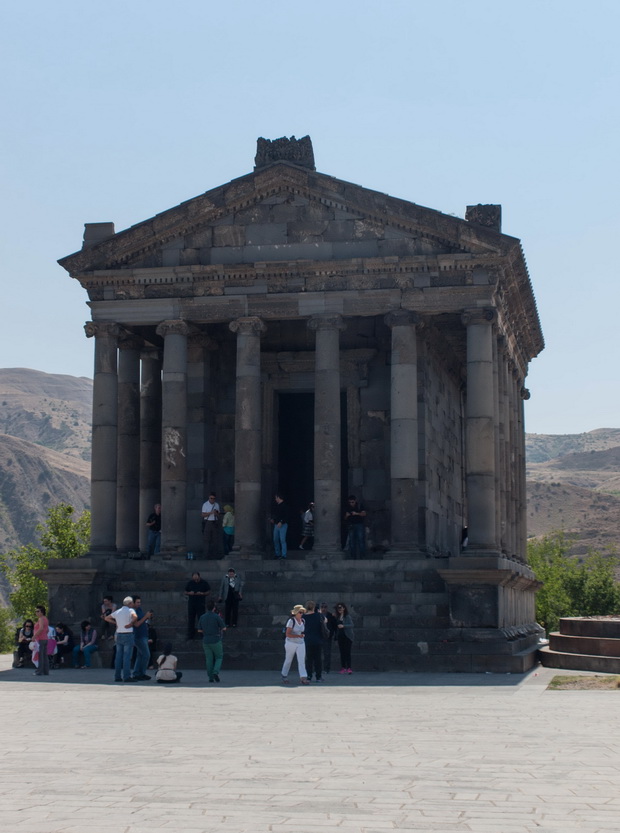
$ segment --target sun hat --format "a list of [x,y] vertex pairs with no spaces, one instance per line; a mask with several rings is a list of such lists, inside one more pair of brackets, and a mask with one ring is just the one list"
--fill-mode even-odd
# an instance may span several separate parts
[[295,607],[291,610],[291,615],[295,615],[299,613],[306,613],[306,608],[302,605],[298,605],[293,606]]

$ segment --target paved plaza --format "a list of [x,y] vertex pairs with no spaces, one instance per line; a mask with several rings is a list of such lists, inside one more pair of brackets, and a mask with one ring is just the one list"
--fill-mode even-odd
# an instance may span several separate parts
[[8,655],[0,663],[1,745],[1,829],[18,833],[140,833],[157,830],[238,833],[345,831],[359,833],[410,830],[438,833],[594,833],[620,829],[620,691],[546,691],[555,670],[539,668],[527,675],[376,674],[330,675],[325,685],[281,687],[276,658],[273,672],[222,672],[222,683],[209,685],[203,672],[187,671],[181,686],[163,687],[153,682],[114,685],[110,669],[54,671],[49,679],[33,677],[31,670],[11,669]]

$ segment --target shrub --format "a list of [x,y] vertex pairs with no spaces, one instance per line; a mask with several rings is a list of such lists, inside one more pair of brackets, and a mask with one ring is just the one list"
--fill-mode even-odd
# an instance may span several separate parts
[[588,553],[581,563],[567,555],[575,540],[558,531],[539,539],[529,539],[528,544],[528,561],[537,578],[543,585],[536,595],[536,619],[547,632],[558,630],[560,617],[606,615],[620,613],[620,584],[614,579],[614,572],[620,561],[613,554],[605,555],[595,551]]

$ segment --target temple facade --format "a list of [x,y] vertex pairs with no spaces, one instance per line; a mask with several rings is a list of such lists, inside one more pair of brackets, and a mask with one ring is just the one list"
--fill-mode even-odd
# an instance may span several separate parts
[[84,328],[95,343],[92,470],[92,559],[146,549],[146,519],[154,503],[162,503],[162,552],[173,556],[202,551],[201,506],[211,490],[235,507],[237,557],[262,560],[269,541],[268,511],[275,491],[282,492],[294,515],[315,500],[315,555],[339,556],[343,541],[343,501],[353,492],[367,509],[368,558],[432,563],[449,599],[449,626],[534,631],[534,579],[526,565],[524,407],[528,362],[543,349],[543,338],[520,240],[502,233],[500,205],[470,205],[461,219],[316,172],[310,138],[259,141],[254,171],[118,233],[112,223],[87,223],[82,249],[59,262],[87,291],[93,319]]

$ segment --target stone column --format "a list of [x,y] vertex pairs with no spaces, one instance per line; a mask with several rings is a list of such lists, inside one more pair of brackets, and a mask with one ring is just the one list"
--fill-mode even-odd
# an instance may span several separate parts
[[160,323],[156,333],[164,338],[164,350],[162,392],[162,455],[161,478],[162,530],[162,551],[183,551],[186,545],[187,508],[186,504],[187,480],[186,439],[187,385],[187,337],[190,329],[184,320],[170,320]]
[[520,390],[518,418],[517,417],[519,474],[519,499],[516,522],[516,551],[517,559],[527,565],[527,497],[526,464],[525,419],[524,404],[530,397],[530,391],[522,386]]
[[393,549],[409,550],[418,547],[418,406],[416,325],[420,319],[415,313],[400,310],[386,314],[384,321],[392,330],[391,357],[391,410],[390,433],[391,511],[391,536]]
[[315,529],[315,549],[341,549],[341,517],[342,513],[341,478],[341,417],[340,394],[340,355],[339,332],[346,327],[341,315],[316,315],[308,321],[308,327],[316,333],[315,360],[314,473]]
[[466,311],[462,317],[467,329],[467,391],[466,414],[466,475],[469,546],[467,552],[497,549],[495,465],[495,424],[493,341],[493,324],[497,315],[493,309],[476,309]]
[[129,335],[122,336],[119,343],[118,368],[118,446],[117,469],[117,522],[116,539],[117,549],[122,552],[135,551],[139,546],[139,478],[140,446],[140,354],[141,340]]
[[93,394],[91,485],[91,551],[116,551],[117,433],[118,401],[117,352],[118,326],[111,322],[89,322],[84,326],[87,337],[95,337],[95,348]]
[[140,506],[139,510],[140,548],[142,552],[146,551],[148,543],[148,530],[146,526],[146,520],[153,510],[154,505],[161,502],[161,447],[162,431],[161,422],[162,400],[162,364],[160,351],[154,348],[143,350],[141,357],[142,363],[140,397]]
[[261,420],[260,335],[267,328],[259,317],[244,317],[229,323],[230,330],[237,335],[235,426],[235,546],[246,552],[258,549],[261,539]]

